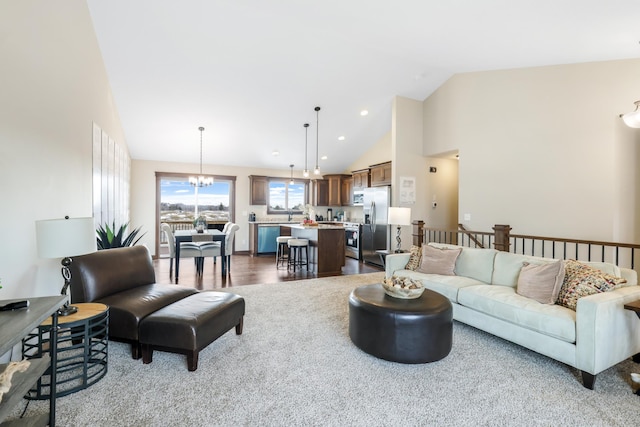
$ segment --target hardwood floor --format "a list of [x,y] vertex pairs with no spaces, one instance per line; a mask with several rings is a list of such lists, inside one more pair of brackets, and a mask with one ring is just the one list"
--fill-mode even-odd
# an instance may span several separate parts
[[[180,263],[180,276],[177,284],[185,286],[192,286],[199,290],[208,290],[253,284],[266,283],[273,283],[319,277],[316,274],[305,270],[293,272],[284,268],[276,269],[275,262],[275,256],[266,256],[252,257],[247,254],[234,254],[231,258],[231,268],[226,278],[221,277],[221,265],[220,260],[214,265],[210,258],[206,260],[202,277],[197,277],[194,262],[190,259],[182,259]],[[348,275],[383,271],[382,268],[364,263],[347,257],[346,262],[342,270],[342,275]],[[161,283],[175,283],[174,278],[170,278],[169,272],[170,268],[169,258],[160,258],[153,260],[156,275],[156,282]]]

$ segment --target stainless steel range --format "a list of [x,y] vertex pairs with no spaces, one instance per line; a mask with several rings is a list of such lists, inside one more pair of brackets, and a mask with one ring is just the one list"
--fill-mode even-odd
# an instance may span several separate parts
[[357,223],[344,222],[343,224],[345,229],[345,255],[351,258],[359,260],[361,259],[361,224]]

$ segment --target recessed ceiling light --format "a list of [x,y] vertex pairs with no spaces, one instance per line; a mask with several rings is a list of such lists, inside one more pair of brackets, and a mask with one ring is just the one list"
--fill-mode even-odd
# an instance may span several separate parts
[[278,150],[274,150],[273,152],[272,150],[272,155],[274,156],[278,156],[280,154]]
[[345,140],[345,136],[340,136],[339,135],[338,140],[341,141]]
[[362,110],[360,113],[361,116],[367,116],[369,112],[367,111],[369,110]]
[[327,160],[328,157],[325,155],[321,157],[321,160]]

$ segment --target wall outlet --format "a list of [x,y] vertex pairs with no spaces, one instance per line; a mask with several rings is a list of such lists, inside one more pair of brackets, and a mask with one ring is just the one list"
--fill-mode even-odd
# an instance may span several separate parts
[[464,221],[470,221],[471,219],[471,214],[467,213],[465,213],[464,216]]

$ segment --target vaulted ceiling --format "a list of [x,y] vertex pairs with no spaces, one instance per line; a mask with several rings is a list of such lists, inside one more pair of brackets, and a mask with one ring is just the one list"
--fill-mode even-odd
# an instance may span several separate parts
[[[203,163],[282,169],[288,171],[291,163],[298,171],[304,167],[305,135],[304,123],[308,123],[308,168],[315,166],[316,134],[319,138],[320,166],[323,172],[341,172],[391,129],[391,104],[396,95],[423,100],[455,73],[608,60],[640,57],[640,3],[636,0],[447,0],[315,0],[87,0],[124,132],[133,158],[198,163],[200,154],[199,126],[203,126]],[[315,106],[321,106],[317,128]],[[640,94],[630,94],[631,101]]]

